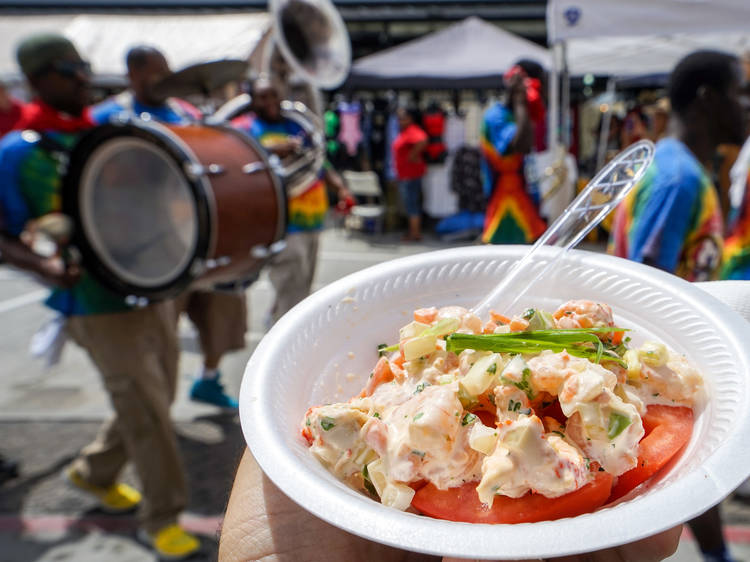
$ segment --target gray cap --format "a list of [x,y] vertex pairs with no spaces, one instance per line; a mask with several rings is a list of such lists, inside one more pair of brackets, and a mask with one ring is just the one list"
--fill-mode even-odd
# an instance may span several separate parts
[[80,60],[80,55],[71,41],[62,35],[51,33],[40,33],[28,37],[19,44],[16,52],[17,60],[22,72],[28,77],[33,76],[53,62],[58,60],[67,55],[71,55]]

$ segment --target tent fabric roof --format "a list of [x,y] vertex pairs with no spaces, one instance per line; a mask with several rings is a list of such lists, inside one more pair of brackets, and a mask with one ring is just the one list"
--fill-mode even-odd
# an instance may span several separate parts
[[727,32],[695,34],[681,33],[664,36],[614,37],[597,37],[585,39],[573,39],[567,42],[567,60],[571,75],[582,75],[587,73],[620,77],[629,77],[651,75],[668,75],[680,59],[691,52],[701,49],[712,49],[731,53],[740,56],[750,48],[750,32]]
[[246,59],[271,23],[270,15],[266,13],[238,14],[205,14],[155,15],[134,13],[130,14],[91,14],[72,16],[5,15],[0,20],[0,77],[17,76],[19,72],[15,59],[16,45],[27,35],[41,31],[56,31],[64,34],[74,42],[84,58],[90,61],[96,75],[123,76],[126,72],[124,57],[129,47],[141,44],[154,46],[163,51],[172,68],[178,69],[193,63],[225,58]]
[[700,33],[724,31],[745,31],[750,13],[750,3],[745,0],[549,0],[547,10],[548,43],[574,38],[659,35],[678,33]]
[[549,68],[551,60],[548,50],[476,17],[471,17],[447,28],[375,54],[358,59],[353,65],[347,86],[366,88],[444,88],[448,89],[498,87],[502,75],[513,63],[522,58],[534,59],[544,66]]
[[662,81],[682,57],[697,49],[714,49],[740,55],[750,47],[750,34],[747,30],[747,22],[750,15],[750,2],[745,0],[612,0],[549,0],[547,11],[548,39],[550,44],[560,41],[566,41],[568,69],[572,75],[590,74],[615,76],[619,78],[646,77]]

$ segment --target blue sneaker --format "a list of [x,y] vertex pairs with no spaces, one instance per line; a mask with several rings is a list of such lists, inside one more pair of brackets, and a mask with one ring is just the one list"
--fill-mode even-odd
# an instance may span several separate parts
[[206,403],[228,409],[238,409],[238,402],[224,392],[223,385],[219,382],[218,377],[210,379],[199,378],[195,380],[190,391],[189,395],[192,400]]

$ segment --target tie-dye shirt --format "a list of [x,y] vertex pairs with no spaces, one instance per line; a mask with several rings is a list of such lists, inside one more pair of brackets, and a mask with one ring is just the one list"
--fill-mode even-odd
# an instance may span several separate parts
[[722,266],[719,275],[720,279],[729,280],[750,280],[750,174],[748,174],[740,204],[732,207],[729,214],[724,245]]
[[169,124],[184,124],[200,120],[201,114],[194,106],[177,98],[169,98],[162,104],[158,106],[148,106],[135,99],[132,93],[128,91],[102,102],[91,108],[92,119],[99,124],[107,123],[113,116],[124,113],[140,116],[147,114],[156,121]]
[[526,189],[524,174],[524,155],[510,151],[510,145],[517,132],[517,126],[512,112],[502,104],[497,103],[486,112],[481,129],[480,148],[482,155],[482,172],[485,195],[489,198],[482,237],[482,242],[494,244],[526,244],[534,242],[546,229],[546,224],[539,214],[537,205]]
[[[322,229],[329,204],[326,188],[322,171],[311,184],[299,193],[288,197],[288,232],[316,231]],[[268,148],[287,141],[293,137],[300,137],[307,140],[304,130],[295,122],[285,118],[278,122],[269,122],[257,117],[248,122],[249,127],[245,128],[248,133],[259,141],[262,146]],[[241,122],[235,122],[236,126]]]
[[717,193],[704,168],[684,144],[673,138],[667,138],[657,144],[654,160],[641,181],[616,210],[609,247],[610,253],[635,261],[652,265],[691,281],[703,281],[715,278],[721,262],[722,248],[723,222]]
[[[13,131],[0,140],[0,230],[13,237],[19,237],[28,221],[46,214],[62,210],[62,184],[59,163],[49,150],[40,145],[40,135],[31,131]],[[54,289],[45,304],[67,316],[122,312],[130,308],[120,296],[102,286],[84,271],[79,281],[70,289]],[[45,133],[53,142],[67,148],[72,147],[78,136],[74,134]]]

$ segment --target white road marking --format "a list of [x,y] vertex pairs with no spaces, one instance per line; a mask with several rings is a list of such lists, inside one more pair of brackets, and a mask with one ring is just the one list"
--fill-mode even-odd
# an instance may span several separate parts
[[0,302],[0,314],[31,304],[36,303],[41,301],[49,294],[49,290],[45,289],[41,289],[9,299]]

